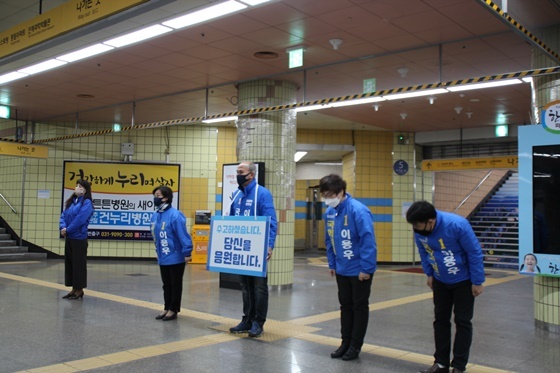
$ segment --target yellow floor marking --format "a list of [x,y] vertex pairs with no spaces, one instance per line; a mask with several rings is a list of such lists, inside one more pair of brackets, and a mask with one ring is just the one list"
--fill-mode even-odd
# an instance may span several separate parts
[[[196,348],[236,340],[240,336],[227,333],[218,334],[141,348],[110,354],[32,369],[24,372],[57,373],[75,372],[104,367],[127,362]],[[334,311],[284,322],[272,320],[267,321],[267,329],[260,339],[268,342],[285,338],[297,338],[311,342],[333,346],[338,346],[340,342],[338,338],[327,337],[310,333],[321,330],[307,325],[338,319],[340,315],[340,311]],[[375,345],[364,344],[362,352],[431,366],[434,357]],[[216,323],[211,329],[227,332],[230,326],[235,326],[238,320],[221,316],[190,310],[182,310],[180,317],[186,316]],[[87,290],[87,296],[95,297],[149,309],[160,310],[161,304],[124,297],[91,290]],[[382,302],[370,304],[370,311],[374,311],[416,302],[431,299],[432,292],[424,293]],[[0,272],[0,277],[16,281],[62,290],[68,289],[61,284]],[[469,364],[468,369],[470,373],[505,373],[509,371]],[[502,278],[487,278],[485,285],[490,286],[524,278],[524,276],[517,274]],[[414,273],[381,270],[396,275],[409,275]]]
[[[370,344],[363,344],[361,354],[365,353],[395,359],[421,364],[427,367],[431,366],[433,363],[433,356],[429,355],[424,355],[386,347]],[[336,349],[340,344],[340,339],[331,337],[322,336],[314,334],[301,334],[294,337],[296,338],[310,342],[331,346]],[[512,371],[499,369],[472,364],[467,365],[467,371],[470,373],[515,373]]]
[[176,352],[184,351],[231,341],[238,339],[230,334],[216,334],[214,335],[204,336],[176,342],[172,342],[149,347],[139,348],[111,354],[102,355],[95,357],[67,362],[18,372],[19,373],[25,372],[44,373],[50,372],[57,373],[76,372],[105,367],[117,364],[126,363],[155,356],[159,356]]
[[43,263],[39,261],[14,261],[12,262],[0,262],[0,265],[6,265],[23,264],[34,264]]

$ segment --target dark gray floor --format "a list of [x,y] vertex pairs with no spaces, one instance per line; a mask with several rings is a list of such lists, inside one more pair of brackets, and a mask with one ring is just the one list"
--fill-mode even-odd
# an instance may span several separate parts
[[[319,342],[296,336],[279,338],[272,341],[234,338],[211,327],[223,321],[213,319],[221,316],[231,323],[241,317],[241,296],[239,291],[219,288],[219,274],[207,272],[203,266],[189,266],[186,271],[182,314],[178,320],[169,322],[155,321],[154,317],[158,312],[162,297],[158,265],[154,262],[90,260],[88,264],[89,285],[83,300],[71,301],[61,299],[64,264],[58,260],[18,264],[0,263],[0,327],[2,338],[0,350],[0,372],[33,371],[71,371],[72,362],[90,358],[106,359],[107,354],[125,354],[139,348],[165,346],[173,342],[184,341],[195,344],[171,353],[155,353],[150,357],[137,358],[125,363],[112,363],[90,370],[97,372],[314,372],[414,372],[425,366],[408,358],[393,357],[385,352],[363,352],[357,361],[347,362],[330,359],[331,343],[339,338],[339,323],[336,317],[322,321],[321,315],[338,311],[336,285],[325,267],[310,263],[302,254],[295,258],[294,282],[292,290],[271,292],[269,306],[269,320],[290,323],[295,319],[317,316],[305,325],[320,329],[310,334],[326,337]],[[486,291],[477,299],[474,322],[475,332],[469,372],[558,372],[560,364],[560,336],[543,332],[534,328],[532,278],[489,268]],[[380,266],[373,280],[370,321],[366,337],[366,345],[381,346],[422,355],[430,361],[433,351],[432,320],[432,304],[423,274],[393,271],[398,267]],[[409,300],[418,294],[428,294],[424,300]],[[227,338],[204,345],[208,338]],[[492,284],[499,279],[507,279],[502,283]]]

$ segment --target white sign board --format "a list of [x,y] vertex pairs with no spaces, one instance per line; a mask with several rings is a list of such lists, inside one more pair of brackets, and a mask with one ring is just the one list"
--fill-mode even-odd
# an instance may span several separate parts
[[216,216],[211,218],[210,236],[208,250],[207,270],[211,271],[260,277],[266,277],[269,231],[270,227],[270,217],[260,216]]

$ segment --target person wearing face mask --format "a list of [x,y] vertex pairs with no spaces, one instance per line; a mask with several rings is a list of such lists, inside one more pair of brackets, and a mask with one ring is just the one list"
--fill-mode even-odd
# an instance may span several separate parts
[[69,286],[73,289],[61,298],[74,300],[83,298],[84,294],[83,289],[87,287],[87,270],[88,226],[93,210],[92,196],[90,183],[86,180],[78,179],[74,193],[66,200],[64,210],[61,215],[59,227],[61,236],[65,238],[65,286]]
[[[232,195],[232,202],[229,213],[230,216],[270,216],[270,222],[267,262],[270,258],[274,248],[277,228],[277,220],[272,195],[269,190],[258,184],[255,178],[257,169],[253,162],[242,162],[237,167],[237,181],[240,188]],[[267,314],[269,294],[268,290],[267,277],[260,277],[244,275],[240,275],[240,281],[243,303],[243,316],[241,322],[236,326],[229,329],[230,333],[248,333],[249,337],[256,338],[263,334]]]
[[[485,279],[482,249],[469,222],[464,218],[458,215],[437,210],[428,201],[417,201],[412,204],[406,214],[406,221],[412,225],[424,272],[427,276],[427,285],[432,289],[435,319],[433,324],[435,341],[434,365],[420,373],[448,373],[452,366],[452,373],[461,373],[465,371],[469,356],[473,333],[472,322],[475,298],[483,292]],[[453,312],[456,329],[453,350],[451,350],[451,317]],[[453,356],[451,361],[451,351]]]
[[168,186],[158,186],[153,191],[155,210],[151,219],[151,231],[154,241],[163,286],[164,304],[164,310],[154,318],[158,320],[168,321],[177,319],[177,315],[180,311],[182,295],[183,277],[185,271],[186,263],[190,261],[193,247],[192,241],[186,227],[186,219],[183,213],[172,206],[173,192]]
[[342,341],[340,347],[335,351],[331,353],[331,358],[342,358],[342,360],[353,360],[358,358],[366,334],[369,317],[369,298],[371,291],[372,281],[377,262],[377,253],[372,214],[367,206],[353,198],[346,190],[347,183],[338,175],[332,174],[321,178],[319,185],[319,190],[326,205],[328,206],[323,219],[325,223],[325,241],[329,270],[331,277],[336,276],[340,306],[341,336]]

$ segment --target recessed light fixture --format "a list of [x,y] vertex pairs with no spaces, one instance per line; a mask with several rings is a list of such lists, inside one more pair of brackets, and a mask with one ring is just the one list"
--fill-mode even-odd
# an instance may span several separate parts
[[260,52],[256,52],[252,55],[256,58],[261,59],[274,59],[279,57],[278,53],[270,51],[258,51]]

